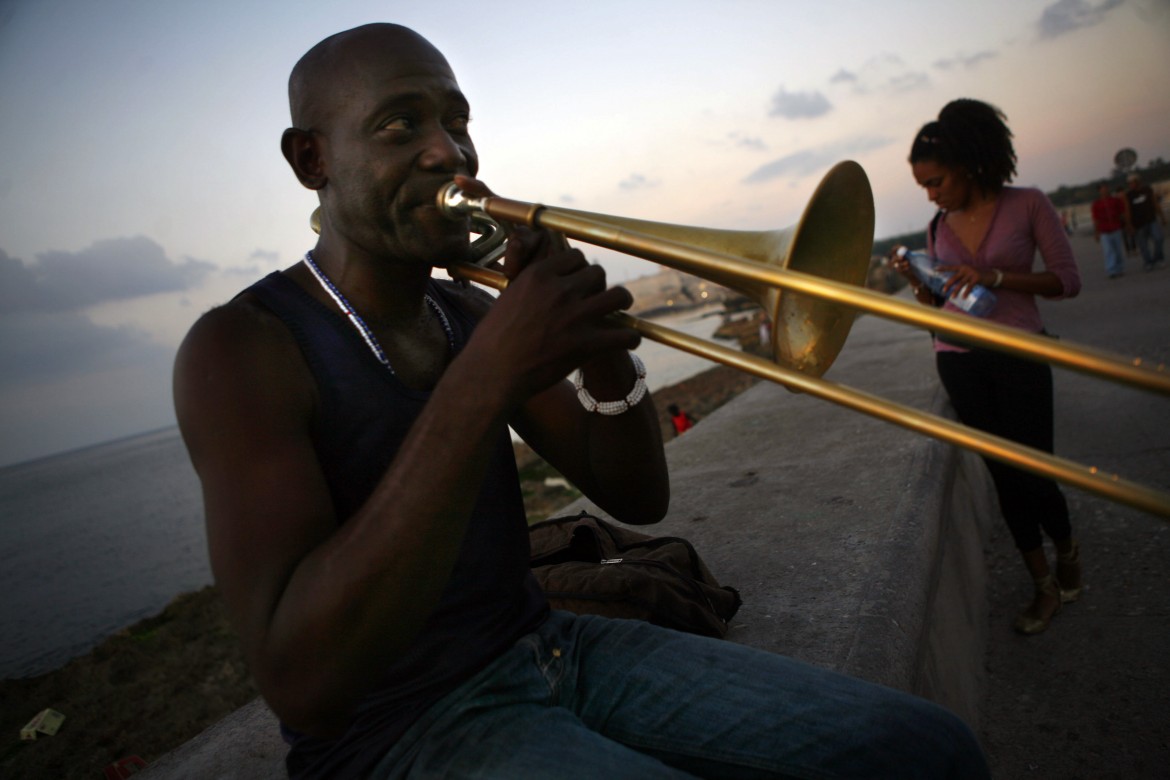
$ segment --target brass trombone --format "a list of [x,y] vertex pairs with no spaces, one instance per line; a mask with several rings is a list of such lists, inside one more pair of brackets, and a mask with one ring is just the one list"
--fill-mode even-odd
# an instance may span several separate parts
[[[467,198],[453,182],[438,192],[438,208],[454,220],[469,217],[484,236],[473,245],[479,254],[493,256],[501,251],[504,236],[499,222],[547,228],[583,242],[637,256],[735,289],[757,300],[772,321],[773,361],[748,354],[621,313],[613,319],[638,331],[645,338],[714,361],[1003,462],[1170,519],[1170,495],[1072,461],[858,390],[820,379],[843,347],[857,312],[865,312],[954,336],[961,340],[1170,396],[1170,375],[1163,364],[1148,366],[1139,358],[1127,360],[1099,350],[1058,341],[964,315],[910,303],[864,288],[872,247],[874,208],[868,179],[860,165],[847,160],[833,167],[819,184],[796,226],[765,232],[720,230],[668,224],[555,208],[498,197]],[[466,261],[449,268],[450,275],[502,291],[508,284],[502,273]],[[310,222],[319,231],[317,211]]]
[[[452,182],[438,194],[439,208],[451,218],[471,217],[551,229],[572,238],[646,259],[730,287],[756,299],[773,322],[773,362],[623,314],[614,317],[646,338],[737,369],[1001,461],[1170,519],[1170,495],[1059,457],[870,394],[820,379],[844,345],[856,312],[861,311],[941,332],[969,342],[1170,396],[1170,376],[1164,365],[1146,366],[1140,358],[1130,360],[963,315],[913,304],[863,288],[872,249],[874,210],[868,179],[860,166],[848,160],[835,166],[822,180],[796,226],[770,232],[730,231],[658,223],[549,207],[497,197],[467,198]],[[501,290],[508,284],[502,274],[468,262],[450,268],[452,275]]]

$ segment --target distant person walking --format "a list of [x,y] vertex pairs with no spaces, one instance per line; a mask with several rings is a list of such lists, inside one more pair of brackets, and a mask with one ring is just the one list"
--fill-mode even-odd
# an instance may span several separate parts
[[[936,120],[925,125],[915,137],[910,155],[913,176],[939,208],[936,229],[928,230],[928,249],[952,275],[944,291],[948,297],[968,292],[975,284],[997,289],[998,303],[987,319],[1034,333],[1044,333],[1035,297],[1058,299],[1077,295],[1082,285],[1069,240],[1049,199],[1040,190],[1006,186],[1016,174],[1016,156],[1003,113],[981,101],[962,99],[946,104]],[[938,374],[962,423],[1049,453],[1053,448],[1053,405],[1052,374],[1050,366],[997,352],[934,337]],[[999,500],[1000,508],[1034,583],[1034,599],[1013,623],[1016,630],[1027,635],[1044,631],[1063,603],[1077,599],[1081,591],[1079,548],[1073,536],[1065,497],[1055,482],[986,458]],[[937,299],[914,275],[904,258],[898,258],[892,265],[909,278],[918,302],[955,309],[945,298]],[[1043,544],[1043,533],[1053,540],[1057,553],[1056,571],[1050,570]],[[1045,269],[1033,271],[1033,259],[1038,249]]]
[[1129,209],[1130,226],[1134,241],[1142,257],[1144,270],[1149,271],[1164,262],[1163,244],[1164,240],[1163,227],[1167,222],[1157,195],[1149,185],[1143,184],[1139,174],[1133,173],[1128,176],[1128,186],[1125,194]]
[[1126,197],[1126,191],[1124,186],[1119,186],[1113,190],[1113,195],[1126,204],[1126,228],[1124,231],[1124,244],[1127,257],[1133,256],[1137,254],[1137,249],[1130,223],[1130,219],[1128,201]]
[[1125,201],[1111,194],[1107,183],[1101,183],[1098,188],[1098,198],[1092,203],[1091,208],[1095,238],[1100,245],[1104,254],[1104,263],[1106,274],[1110,280],[1123,276],[1125,259],[1124,234],[1127,210]]

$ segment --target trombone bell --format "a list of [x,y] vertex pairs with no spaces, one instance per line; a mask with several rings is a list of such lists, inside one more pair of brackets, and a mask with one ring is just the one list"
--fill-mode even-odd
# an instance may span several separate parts
[[[871,189],[865,171],[856,162],[846,161],[835,165],[819,184],[796,225],[787,228],[760,232],[715,229],[662,223],[558,208],[557,212],[586,218],[593,222],[698,249],[733,256],[850,285],[865,287],[873,243],[875,215]],[[855,316],[854,310],[830,301],[746,279],[734,273],[707,269],[697,273],[684,263],[658,257],[660,263],[733,289],[758,302],[771,321],[773,359],[779,364],[818,378],[831,366],[846,341]]]

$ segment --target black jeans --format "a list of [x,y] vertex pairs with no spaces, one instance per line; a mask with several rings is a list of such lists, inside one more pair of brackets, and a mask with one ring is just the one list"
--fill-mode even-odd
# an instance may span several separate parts
[[[1050,453],[1053,449],[1053,373],[1048,365],[982,349],[972,349],[967,352],[937,352],[936,361],[940,378],[960,419],[966,425]],[[1042,547],[1041,528],[1053,541],[1064,541],[1072,536],[1066,500],[1056,482],[1010,466],[989,458],[984,458],[993,479],[1002,512],[1018,549],[1025,552]]]

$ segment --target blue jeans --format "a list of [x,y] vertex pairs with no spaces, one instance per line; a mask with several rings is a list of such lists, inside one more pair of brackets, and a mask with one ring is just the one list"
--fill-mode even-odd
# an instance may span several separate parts
[[473,778],[587,780],[710,778],[987,778],[989,774],[982,752],[969,728],[949,711],[917,697],[796,662],[785,657],[725,641],[667,630],[639,621],[606,619],[554,611],[551,618],[468,682],[432,707],[385,757],[371,776],[379,778]]
[[1125,252],[1124,245],[1123,230],[1119,229],[1115,231],[1099,234],[1099,241],[1104,253],[1104,262],[1107,275],[1111,278],[1123,273]]
[[1134,230],[1134,238],[1143,259],[1144,268],[1148,269],[1164,260],[1163,247],[1164,240],[1160,223],[1155,220]]

